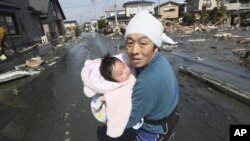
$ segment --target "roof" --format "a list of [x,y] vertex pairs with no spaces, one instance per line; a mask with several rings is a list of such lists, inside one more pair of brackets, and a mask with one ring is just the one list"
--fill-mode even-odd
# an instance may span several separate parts
[[[123,20],[130,19],[133,17],[127,17],[126,14],[119,14],[118,16],[117,14],[117,19],[119,20]],[[112,17],[107,18],[107,20],[115,20],[115,16],[110,16]],[[161,17],[161,15],[153,14],[154,17],[159,18]]]
[[56,0],[56,2],[58,5],[59,10],[62,15],[62,16],[65,21],[66,18],[61,6],[59,2],[59,0]]
[[[123,20],[121,19],[125,20],[123,19],[129,19],[131,17],[127,17],[126,14],[118,14],[117,17],[118,20]],[[112,17],[107,18],[107,20],[115,20],[115,16],[110,16]]]
[[173,1],[168,1],[166,2],[161,4],[160,6],[170,4],[177,5],[178,6],[183,4],[184,3],[180,3]]
[[67,19],[66,18],[63,11],[61,6],[59,2],[59,0],[45,0],[47,1],[43,0],[44,1],[40,0],[42,1],[35,0],[31,0],[33,1],[30,1],[28,8],[28,10],[33,11],[31,12],[37,13],[39,14],[40,12],[40,16],[43,18],[46,18],[46,13],[47,15],[49,8],[48,10],[50,2],[53,2],[55,4],[56,8],[62,17],[63,20]]
[[[179,6],[187,4],[183,2],[167,1],[167,2],[160,4],[160,7],[164,5],[171,4]],[[158,6],[154,7],[157,8],[158,8]]]
[[8,1],[1,0],[0,2],[0,6],[1,6],[9,8],[13,8],[20,9],[20,8],[13,4]]
[[64,21],[64,23],[77,23],[77,21],[76,20],[73,20],[69,21]]
[[45,15],[46,13],[40,10],[38,10],[31,6],[28,6],[27,9],[32,12],[39,15]]
[[136,4],[140,4],[144,3],[145,4],[146,3],[153,4],[156,2],[148,1],[140,0],[136,0],[134,1],[130,1],[123,4],[123,8],[124,7],[127,5]]

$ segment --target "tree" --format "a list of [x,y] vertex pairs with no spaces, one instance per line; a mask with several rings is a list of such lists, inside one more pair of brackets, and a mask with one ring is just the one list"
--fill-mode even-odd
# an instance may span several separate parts
[[216,7],[210,12],[209,13],[209,20],[213,23],[215,23],[218,19],[219,18],[221,17],[218,17],[218,8]]
[[186,25],[192,25],[194,22],[195,17],[194,14],[187,12],[186,12],[183,17],[183,23]]
[[98,29],[103,29],[107,26],[108,22],[104,19],[101,19],[97,21],[98,27]]
[[219,19],[224,18],[225,18],[228,12],[226,7],[224,5],[220,5],[222,6],[218,9],[216,6],[209,14],[209,20],[213,22],[211,23],[214,23],[218,21]]
[[201,23],[203,24],[207,23],[207,21],[208,13],[206,9],[208,7],[205,5],[202,6],[201,17]]
[[75,30],[75,35],[76,37],[80,36],[81,32],[80,26],[76,26],[74,30]]

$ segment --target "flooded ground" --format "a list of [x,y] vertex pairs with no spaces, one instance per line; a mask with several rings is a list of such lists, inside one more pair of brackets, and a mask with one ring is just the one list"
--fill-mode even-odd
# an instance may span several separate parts
[[[106,127],[95,120],[90,111],[90,99],[84,96],[83,91],[83,85],[80,77],[80,73],[86,59],[94,59],[102,56],[107,52],[114,54],[124,51],[124,42],[123,37],[119,39],[121,49],[116,48],[118,42],[105,37],[90,33],[83,33],[83,40],[72,44],[67,44],[66,49],[66,53],[63,57],[58,53],[54,53],[48,54],[52,57],[61,56],[55,65],[47,68],[38,75],[34,77],[28,77],[0,85],[0,141],[109,141],[114,140],[109,138],[105,135]],[[178,69],[179,65],[188,65],[198,70],[203,71],[205,70],[212,75],[216,75],[225,76],[229,79],[232,74],[237,83],[248,86],[249,78],[249,71],[238,64],[238,57],[231,53],[230,49],[237,45],[235,41],[213,39],[209,34],[214,35],[211,33],[198,32],[188,36],[183,36],[174,34],[168,35],[181,43],[177,49],[171,52],[162,51],[162,54],[167,57],[175,70],[180,86],[180,101],[179,106],[182,117],[177,128],[177,136],[176,141],[192,140],[193,141],[224,141],[229,140],[229,124],[250,124],[250,107],[243,103],[220,92],[205,84],[179,72]],[[124,141],[133,141],[135,131],[128,130],[121,138],[115,140]],[[191,43],[187,40],[196,38],[208,38],[208,41],[201,43]],[[210,48],[212,46],[223,46],[224,49],[218,50]],[[196,55],[204,58],[204,62],[195,60]],[[249,32],[234,31],[245,35],[249,37]]]

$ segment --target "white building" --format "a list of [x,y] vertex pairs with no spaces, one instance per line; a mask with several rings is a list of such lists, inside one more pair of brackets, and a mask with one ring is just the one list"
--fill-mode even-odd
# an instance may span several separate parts
[[221,0],[186,0],[187,6],[187,11],[192,12],[198,12],[202,10],[202,6],[205,5],[207,10],[212,10],[219,5],[219,1]]
[[77,21],[75,20],[71,21],[64,21],[64,27],[66,28],[70,27],[70,28],[78,26],[77,25]]
[[154,14],[154,2],[150,1],[140,0],[136,1],[136,0],[134,1],[130,1],[123,4],[124,9],[125,7],[125,12],[127,17],[130,17],[143,10],[146,10],[153,14]]
[[[115,7],[114,6],[110,6],[105,8],[104,9],[106,19],[107,18],[114,16],[115,16]],[[124,15],[125,14],[125,10],[122,6],[118,5],[117,5],[116,9],[117,15]]]

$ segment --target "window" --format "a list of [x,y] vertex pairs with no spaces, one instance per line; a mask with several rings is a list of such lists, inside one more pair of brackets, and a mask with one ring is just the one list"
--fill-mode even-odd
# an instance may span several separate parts
[[165,13],[166,12],[174,12],[175,11],[175,7],[167,7],[163,9]]
[[5,28],[7,36],[8,35],[15,35],[19,34],[16,21],[15,20],[15,16],[12,14],[1,14],[0,17],[0,25],[1,25]]
[[211,0],[204,0],[203,2],[203,6],[204,4],[207,8],[211,7]]

